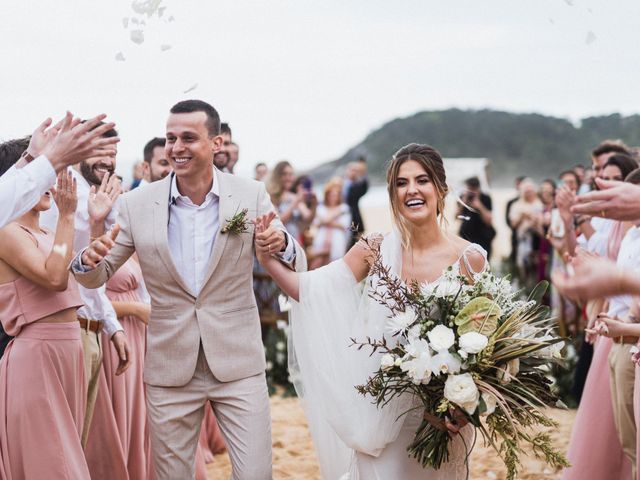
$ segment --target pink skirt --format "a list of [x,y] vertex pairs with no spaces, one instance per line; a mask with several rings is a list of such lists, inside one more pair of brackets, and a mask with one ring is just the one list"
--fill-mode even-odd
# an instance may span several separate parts
[[[143,370],[146,341],[146,326],[135,317],[125,317],[120,319],[126,334],[132,360],[132,364],[124,374],[115,376],[119,361],[115,348],[107,335],[103,333],[101,337],[103,357],[99,391],[87,447],[87,459],[93,479],[126,480],[150,480],[154,478],[152,467],[143,378]],[[111,300],[130,301],[138,301],[137,297],[132,297],[129,292],[114,295],[107,291]]]
[[567,457],[572,466],[564,471],[562,480],[631,480],[631,463],[624,454],[619,440],[614,422],[610,385],[610,373],[608,357],[613,341],[605,337],[599,337],[594,346],[594,353],[585,384],[581,401],[576,415]]
[[9,480],[36,479],[58,479],[81,480],[90,478],[81,443],[81,437],[86,405],[86,385],[83,352],[78,322],[63,323],[35,323],[24,326],[16,338],[9,344],[0,364],[0,477]]

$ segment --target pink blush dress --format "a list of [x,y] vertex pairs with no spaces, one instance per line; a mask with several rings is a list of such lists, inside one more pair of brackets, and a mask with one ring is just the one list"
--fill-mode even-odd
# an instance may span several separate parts
[[[116,350],[106,333],[102,333],[103,357],[103,369],[111,401],[111,410],[116,423],[120,446],[130,480],[146,480],[154,478],[152,467],[143,377],[144,358],[146,349],[146,326],[138,317],[126,316],[119,319],[125,331],[132,358],[132,365],[123,375],[115,376],[119,361]],[[110,279],[106,285],[106,294],[111,301],[142,302],[139,290],[142,279],[142,273],[138,264],[134,259],[130,258]]]
[[[9,344],[0,363],[0,478],[8,480],[47,479],[90,480],[89,473],[81,443],[81,436],[86,406],[86,385],[80,327],[77,321],[61,323],[40,323],[40,319],[68,309],[75,309],[83,304],[73,278],[69,277],[67,290],[60,292],[48,290],[23,277],[19,277],[13,281],[0,285],[0,319],[6,332],[15,337]],[[48,256],[53,246],[53,234],[33,231],[23,227],[36,241],[38,249]]]

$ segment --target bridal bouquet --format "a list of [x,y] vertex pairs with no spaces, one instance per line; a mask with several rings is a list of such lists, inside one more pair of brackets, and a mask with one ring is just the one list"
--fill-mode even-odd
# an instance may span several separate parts
[[407,451],[423,465],[437,469],[448,460],[450,436],[444,421],[455,413],[453,418],[465,417],[497,451],[506,465],[509,479],[515,478],[524,448],[556,467],[569,466],[565,457],[555,450],[547,433],[534,431],[536,426],[558,427],[540,408],[557,405],[558,399],[551,389],[547,366],[549,362],[558,360],[564,342],[554,334],[548,309],[537,302],[547,285],[538,285],[528,300],[517,300],[509,281],[486,272],[474,276],[474,283],[451,266],[434,284],[406,284],[383,265],[380,253],[374,253],[371,273],[375,281],[370,292],[370,297],[390,310],[385,337],[378,339],[367,338],[365,342],[351,339],[360,349],[367,348],[382,354],[379,369],[362,385],[356,387],[360,393],[372,396],[380,408],[399,395],[412,394],[419,399],[419,408],[424,410],[424,419]]

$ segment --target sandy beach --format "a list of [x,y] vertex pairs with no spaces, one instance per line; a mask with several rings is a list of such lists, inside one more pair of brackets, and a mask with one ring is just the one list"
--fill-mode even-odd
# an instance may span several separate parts
[[[284,398],[276,396],[271,398],[272,418],[273,460],[273,479],[319,480],[321,477],[303,411],[297,398]],[[500,459],[491,447],[483,445],[483,440],[479,438],[470,460],[471,472],[469,479],[505,479],[505,470]],[[575,414],[573,410],[554,410],[549,411],[550,415],[560,423],[560,427],[550,432],[557,447],[562,451],[566,451]],[[541,461],[534,458],[527,457],[522,459],[522,469],[518,478],[524,480],[561,479],[561,472],[553,471]],[[228,455],[224,453],[216,456],[214,463],[208,465],[209,480],[229,480],[231,470]]]

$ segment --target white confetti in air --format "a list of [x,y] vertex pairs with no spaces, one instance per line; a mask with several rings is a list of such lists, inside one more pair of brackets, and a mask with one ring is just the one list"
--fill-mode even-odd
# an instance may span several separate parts
[[115,57],[115,60],[118,61],[125,61],[125,58],[122,52],[118,52]]
[[123,26],[126,30],[127,27],[128,29],[129,19],[128,17],[124,17],[122,20]]
[[163,52],[171,49],[172,47],[173,46],[166,44],[162,44],[160,48]]
[[572,6],[574,5],[574,0],[564,0],[567,5]]
[[551,18],[548,19],[548,20],[551,24],[555,24],[555,21]]
[[141,20],[140,23],[141,24],[139,25],[146,26],[146,22],[143,20]]
[[137,25],[140,23],[138,19],[134,17],[131,18],[131,23]]
[[588,45],[590,45],[595,42],[597,38],[595,34],[591,31],[590,30],[587,34],[585,42]]
[[131,41],[139,45],[143,43],[144,41],[144,32],[141,30],[132,30],[130,33],[130,37]]
[[156,13],[161,4],[162,0],[133,0],[131,6],[134,11],[140,15],[145,14],[149,17]]
[[161,18],[163,15],[166,8],[167,7],[161,7],[157,9],[158,17],[159,18]]
[[188,93],[194,90],[198,87],[198,83],[196,83],[194,84],[182,93]]
[[173,22],[175,19],[173,15],[168,18],[168,22]]

